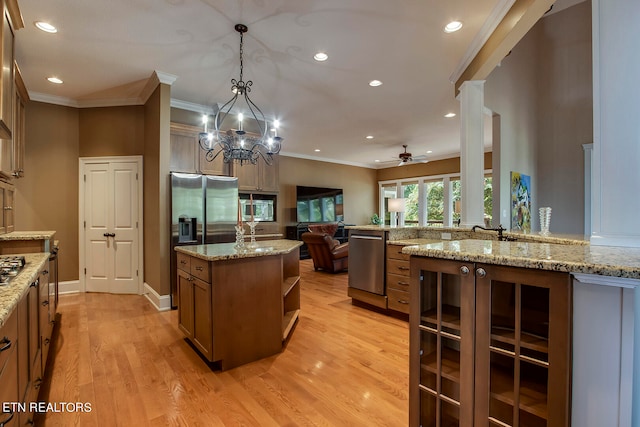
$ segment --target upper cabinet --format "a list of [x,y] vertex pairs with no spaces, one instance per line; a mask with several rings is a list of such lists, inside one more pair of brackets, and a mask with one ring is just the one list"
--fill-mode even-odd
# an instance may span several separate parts
[[13,150],[13,176],[19,178],[24,176],[24,158],[26,127],[25,112],[25,106],[29,99],[28,92],[22,78],[18,65],[14,61],[14,85],[15,89],[14,94]]
[[174,172],[196,173],[200,173],[212,175],[229,175],[229,165],[224,163],[222,155],[219,156],[211,162],[206,160],[206,152],[200,148],[198,138],[201,128],[193,126],[176,123],[171,123],[170,148],[170,170]]
[[[23,172],[22,158],[20,154],[24,144],[24,104],[29,98],[22,82],[21,101],[21,109],[17,110],[16,91],[14,79],[14,33],[25,26],[16,0],[3,0],[2,5],[2,19],[0,25],[0,57],[2,68],[0,76],[0,178],[7,180],[15,176],[21,176]],[[19,126],[17,130],[20,147],[16,150],[14,146],[16,142],[15,126]],[[16,155],[18,155],[19,164],[16,165]],[[16,116],[21,121],[16,123]]]
[[238,177],[238,186],[240,191],[256,191],[268,193],[275,193],[279,192],[279,156],[275,155],[272,159],[272,165],[266,164],[263,159],[258,159],[258,162],[254,165],[250,163],[242,165],[238,163],[234,163],[233,168],[233,176]]

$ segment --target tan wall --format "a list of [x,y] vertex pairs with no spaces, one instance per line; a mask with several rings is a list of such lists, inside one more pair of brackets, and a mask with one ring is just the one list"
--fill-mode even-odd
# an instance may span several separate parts
[[168,194],[169,164],[169,144],[170,122],[169,116],[170,94],[170,87],[161,83],[144,106],[144,126],[145,130],[144,147],[144,259],[144,278],[146,283],[161,295],[170,295],[169,225],[169,198]]
[[140,106],[124,106],[122,107],[112,107],[79,109],[79,117],[80,157],[121,156],[143,155],[145,130],[144,125],[144,108]]
[[[386,181],[410,178],[437,175],[460,173],[460,158],[456,157],[442,160],[431,161],[427,163],[416,163],[407,165],[400,167],[395,167],[380,169],[377,170],[377,181]],[[484,153],[484,169],[491,169],[492,165],[492,152]]]
[[26,107],[25,177],[13,181],[16,187],[15,206],[15,225],[17,231],[42,230],[56,230],[55,239],[60,242],[59,263],[59,281],[78,280],[78,185],[79,163],[78,159],[79,145],[79,115],[77,109],[30,101]]
[[344,197],[344,222],[358,225],[367,224],[371,216],[377,209],[377,189],[376,170],[291,157],[280,156],[280,192],[278,200],[278,218],[281,226],[296,225],[296,185],[335,188],[342,188]]

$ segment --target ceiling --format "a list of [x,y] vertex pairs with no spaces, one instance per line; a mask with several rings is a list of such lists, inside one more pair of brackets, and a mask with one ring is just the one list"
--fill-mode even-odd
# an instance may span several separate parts
[[[496,5],[505,0],[405,0],[401,3],[385,0],[120,0],[85,1],[69,0],[18,0],[26,27],[16,33],[16,58],[32,99],[77,107],[140,104],[140,94],[154,70],[177,77],[171,87],[171,100],[201,112],[215,104],[222,104],[231,97],[230,80],[239,76],[239,36],[233,26],[241,22],[249,27],[244,39],[244,78],[254,82],[251,97],[268,118],[280,119],[284,154],[376,168],[394,166],[404,143],[414,155],[426,155],[433,160],[459,154],[459,116],[448,119],[443,116],[459,109],[450,80]],[[47,21],[59,28],[57,34],[47,34],[35,28],[34,21]],[[463,21],[462,30],[447,35],[442,28],[451,20]],[[554,12],[582,0],[558,0]],[[330,58],[322,63],[314,61],[313,54],[324,50]],[[50,84],[45,78],[55,75],[65,82],[61,85]],[[384,83],[374,88],[367,83],[376,78]]]

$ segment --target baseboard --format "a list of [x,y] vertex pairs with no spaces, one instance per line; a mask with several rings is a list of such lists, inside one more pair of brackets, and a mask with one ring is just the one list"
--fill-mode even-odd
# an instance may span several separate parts
[[59,295],[70,294],[80,293],[80,284],[79,280],[75,280],[71,281],[59,282],[58,287],[58,291]]
[[166,311],[171,310],[171,295],[161,295],[157,293],[154,289],[145,282],[144,285],[144,294],[147,299],[155,306],[158,311]]

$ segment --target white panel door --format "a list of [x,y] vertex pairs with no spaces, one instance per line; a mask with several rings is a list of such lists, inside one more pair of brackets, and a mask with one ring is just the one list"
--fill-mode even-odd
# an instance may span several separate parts
[[138,228],[139,224],[138,163],[113,161],[101,163],[87,163],[84,170],[85,258],[86,266],[85,281],[85,288],[87,292],[139,293],[139,238]]

